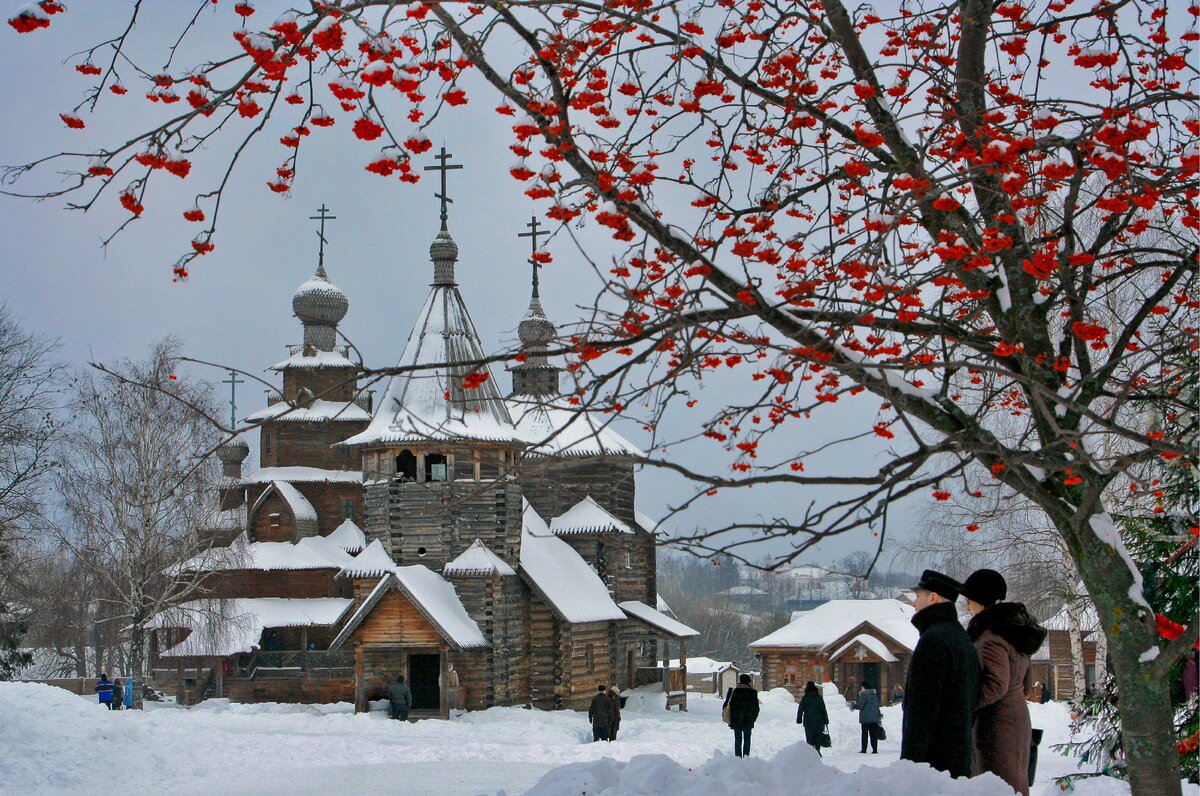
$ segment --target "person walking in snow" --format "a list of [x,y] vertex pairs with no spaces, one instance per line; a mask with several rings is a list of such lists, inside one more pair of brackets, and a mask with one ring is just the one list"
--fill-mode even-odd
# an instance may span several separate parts
[[996,774],[1022,796],[1029,795],[1028,771],[1032,729],[1025,696],[1030,678],[1031,655],[1040,648],[1047,634],[1023,604],[1003,601],[1007,595],[1007,586],[1002,574],[990,569],[981,569],[971,574],[964,583],[961,591],[972,617],[967,629],[981,660],[981,678],[978,698],[975,706],[973,775],[989,772]]
[[614,711],[613,702],[607,691],[607,687],[602,684],[598,686],[598,693],[593,697],[587,714],[593,730],[593,741],[610,740],[609,736],[614,722]]
[[935,570],[925,570],[915,590],[917,613],[910,619],[921,633],[909,665],[903,705],[903,724],[900,759],[929,764],[935,769],[948,772],[953,777],[969,777],[971,773],[974,710],[977,697],[980,672],[979,658],[969,637],[958,621],[955,603],[959,595],[960,583]]
[[897,705],[902,704],[904,697],[904,691],[902,685],[897,682],[892,690],[890,704],[893,705]]
[[406,685],[403,675],[398,675],[395,682],[390,685],[387,691],[390,705],[391,719],[406,721],[408,717],[412,702],[412,696],[410,688]]
[[114,676],[112,687],[113,697],[110,705],[110,709],[115,710],[121,710],[123,707],[123,699],[124,687],[121,679]]
[[861,685],[861,689],[855,702],[851,705],[851,709],[858,711],[861,730],[861,743],[860,753],[866,754],[869,739],[872,754],[878,754],[878,736],[882,714],[881,716],[879,697],[872,684],[864,681]]
[[826,731],[829,721],[827,708],[819,688],[813,681],[808,681],[805,686],[803,695],[800,701],[797,714],[797,723],[802,724],[805,732],[805,742],[816,750],[821,757],[821,737]]
[[758,693],[752,686],[751,675],[741,673],[738,685],[728,691],[724,704],[730,707],[730,726],[734,733],[734,749],[736,758],[749,756],[751,745],[751,734],[760,710]]
[[114,703],[113,683],[108,678],[107,674],[102,672],[99,679],[95,685],[94,690],[98,695],[99,703],[105,705],[111,710],[115,710]]
[[126,678],[124,687],[123,702],[125,709],[133,709],[134,695],[134,676],[130,676]]
[[616,740],[621,720],[621,700],[619,688],[614,685],[607,690],[612,703],[613,716],[607,740],[612,741]]

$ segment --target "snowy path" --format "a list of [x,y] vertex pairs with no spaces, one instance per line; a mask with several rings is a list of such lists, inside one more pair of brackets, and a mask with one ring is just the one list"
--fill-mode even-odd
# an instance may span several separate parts
[[[520,794],[534,786],[545,773],[563,764],[592,762],[608,757],[624,762],[637,755],[665,755],[685,767],[698,769],[717,753],[720,766],[738,765],[730,759],[731,733],[719,720],[720,700],[691,696],[689,714],[661,710],[661,694],[633,694],[624,712],[619,740],[613,743],[591,743],[585,716],[574,712],[546,712],[504,708],[466,714],[449,721],[392,722],[381,712],[355,716],[347,706],[235,705],[213,700],[191,710],[159,705],[144,712],[109,713],[88,700],[45,686],[0,682],[0,793],[96,793],[123,790],[137,793],[170,792],[186,794],[380,792],[412,794]],[[900,714],[895,708],[884,710],[888,737],[877,756],[857,754],[859,734],[855,713],[830,699],[834,748],[823,762],[844,772],[861,771],[869,780],[890,779],[896,790],[871,786],[872,794],[911,792],[894,772],[870,772],[879,767],[914,768],[897,764]],[[753,755],[763,761],[803,738],[790,697],[779,691],[765,695],[762,716],[754,732]],[[1065,708],[1034,705],[1035,725],[1046,727],[1049,743],[1065,739]],[[1061,774],[1072,770],[1072,763],[1044,750],[1039,775]],[[1128,794],[1127,785],[1089,785],[1088,794]],[[1049,776],[1040,776],[1035,795],[1058,793]],[[996,793],[981,781],[963,793]]]

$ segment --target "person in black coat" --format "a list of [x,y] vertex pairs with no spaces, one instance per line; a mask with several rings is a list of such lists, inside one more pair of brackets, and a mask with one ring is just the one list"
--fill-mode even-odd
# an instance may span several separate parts
[[615,718],[614,713],[613,702],[608,694],[606,685],[598,685],[598,692],[591,701],[588,712],[588,717],[593,729],[593,741],[610,740],[610,732]]
[[818,687],[813,681],[808,681],[805,686],[804,693],[799,704],[797,716],[797,723],[803,724],[806,743],[814,748],[821,757],[821,735],[826,731],[829,721],[826,705]]
[[851,705],[851,709],[858,711],[861,730],[861,746],[860,753],[865,754],[869,741],[873,755],[878,753],[878,745],[880,724],[882,719],[879,697],[872,684],[864,681],[861,685],[861,690],[855,702]]
[[742,674],[736,687],[729,690],[724,703],[730,707],[730,726],[734,733],[734,751],[736,757],[748,756],[750,752],[752,731],[760,710],[757,691],[751,685],[752,681],[750,675]]
[[970,777],[972,768],[974,710],[979,688],[980,662],[971,639],[958,621],[955,605],[961,584],[941,573],[926,569],[915,591],[917,612],[911,620],[921,633],[909,666],[903,705],[903,727],[900,759],[928,763],[935,769],[948,772],[953,777]]

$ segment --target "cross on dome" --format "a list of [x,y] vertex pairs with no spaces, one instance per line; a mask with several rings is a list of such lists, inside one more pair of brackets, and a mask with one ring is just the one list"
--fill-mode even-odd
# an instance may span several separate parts
[[536,258],[538,243],[538,238],[542,236],[549,236],[551,233],[547,230],[540,229],[536,214],[526,226],[530,228],[529,232],[518,233],[518,238],[531,237],[531,256],[528,261],[532,267],[532,283],[533,287],[532,294],[534,298],[539,298],[539,278],[538,271],[540,266]]
[[323,262],[324,258],[324,249],[327,242],[325,235],[325,222],[328,220],[336,220],[335,216],[327,215],[329,209],[323,203],[318,211],[319,215],[308,217],[312,220],[320,220],[320,225],[317,234],[320,242],[319,247],[319,260],[317,272],[317,277],[326,278]]
[[443,145],[435,158],[439,163],[424,167],[424,171],[440,171],[440,192],[434,194],[440,201],[440,210],[441,230],[446,232],[448,219],[448,204],[454,201],[448,196],[447,181],[447,171],[464,169],[461,164],[450,164],[449,160],[452,156]]

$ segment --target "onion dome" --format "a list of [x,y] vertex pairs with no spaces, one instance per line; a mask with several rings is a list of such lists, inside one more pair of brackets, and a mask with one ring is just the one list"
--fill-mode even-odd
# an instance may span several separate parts
[[518,334],[523,348],[542,349],[556,337],[556,328],[546,315],[540,303],[540,299],[535,296],[531,301],[527,313],[518,325]]
[[248,445],[240,436],[219,446],[216,451],[217,456],[222,463],[227,465],[232,464],[239,465],[248,457],[250,450]]
[[336,325],[344,318],[348,311],[349,303],[345,294],[328,280],[323,267],[319,267],[315,276],[299,286],[294,294],[292,302],[293,313],[303,322],[330,325]]

